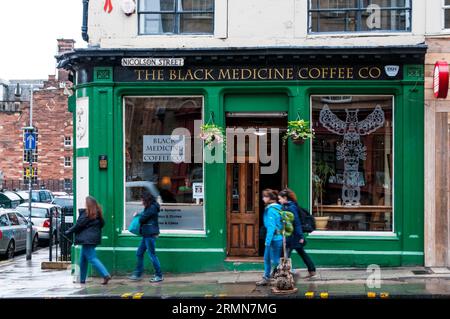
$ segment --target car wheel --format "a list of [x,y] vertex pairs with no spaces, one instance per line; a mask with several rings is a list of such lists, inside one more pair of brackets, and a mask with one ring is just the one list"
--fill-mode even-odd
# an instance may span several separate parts
[[38,237],[39,236],[35,235],[32,243],[32,251],[34,252],[38,249],[39,243]]
[[6,256],[6,259],[12,259],[14,257],[15,251],[15,246],[14,241],[10,241],[7,248],[5,256]]

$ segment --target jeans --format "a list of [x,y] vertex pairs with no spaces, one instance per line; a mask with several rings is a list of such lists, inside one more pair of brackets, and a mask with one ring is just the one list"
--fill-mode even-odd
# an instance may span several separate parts
[[[302,259],[305,264],[306,265],[309,272],[315,272],[316,270],[315,266],[313,262],[309,256],[304,249],[303,245],[302,247],[296,248],[295,249],[299,255]],[[291,254],[294,249],[289,249],[288,252],[288,258],[290,258]]]
[[86,281],[87,275],[88,266],[88,262],[92,264],[92,265],[98,272],[103,278],[110,276],[110,275],[105,267],[97,257],[95,249],[97,247],[94,245],[82,245],[80,260],[80,282],[83,283]]
[[139,246],[136,254],[137,258],[137,262],[136,269],[134,273],[138,277],[142,276],[144,269],[144,255],[147,250],[149,257],[152,262],[153,266],[155,270],[155,275],[161,277],[162,277],[161,266],[160,268],[160,263],[156,255],[155,248],[156,237],[143,237]]
[[271,246],[265,246],[264,257],[264,277],[268,279],[269,279],[271,275],[272,267],[277,267],[282,253],[283,242],[282,240],[278,240],[276,241],[272,241],[270,245]]

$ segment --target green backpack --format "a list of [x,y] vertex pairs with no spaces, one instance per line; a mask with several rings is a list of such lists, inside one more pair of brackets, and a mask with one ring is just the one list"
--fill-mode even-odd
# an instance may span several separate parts
[[295,216],[294,215],[292,212],[288,211],[281,210],[277,209],[281,217],[281,220],[283,224],[283,228],[282,233],[285,237],[287,237],[291,236],[294,230],[293,224]]

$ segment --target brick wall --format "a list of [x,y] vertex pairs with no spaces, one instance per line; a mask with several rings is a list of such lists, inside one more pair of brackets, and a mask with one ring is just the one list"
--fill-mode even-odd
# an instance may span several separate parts
[[[64,156],[72,157],[72,147],[68,148],[64,146],[64,137],[68,136],[72,137],[72,117],[70,112],[68,112],[68,98],[64,93],[64,89],[59,89],[59,83],[53,75],[44,83],[44,88],[34,93],[33,118],[33,124],[38,130],[38,162],[34,164],[38,171],[38,179],[43,180],[54,179],[59,180],[72,179],[72,167],[64,167]],[[19,180],[23,178],[23,168],[29,164],[23,162],[23,144],[22,127],[29,125],[29,103],[23,101],[19,112],[11,113],[0,112],[0,170],[3,172],[5,180]]]

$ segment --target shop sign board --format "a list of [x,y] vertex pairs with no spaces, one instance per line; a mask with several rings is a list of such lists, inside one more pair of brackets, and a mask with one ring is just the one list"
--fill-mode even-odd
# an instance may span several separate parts
[[143,135],[143,162],[171,162],[180,163],[185,161],[185,136],[181,135]]
[[435,65],[434,72],[433,86],[434,94],[436,98],[447,98],[449,87],[449,66],[447,62],[445,61],[437,61]]
[[114,79],[118,82],[176,82],[180,81],[187,82],[218,81],[279,81],[328,80],[399,80],[403,79],[403,66],[399,65],[383,65],[379,64],[369,65],[298,65],[289,65],[255,66],[243,65],[239,66],[204,66],[172,67],[168,65],[164,67],[146,67],[145,62],[140,66],[136,65],[132,67],[115,67],[114,72]]

